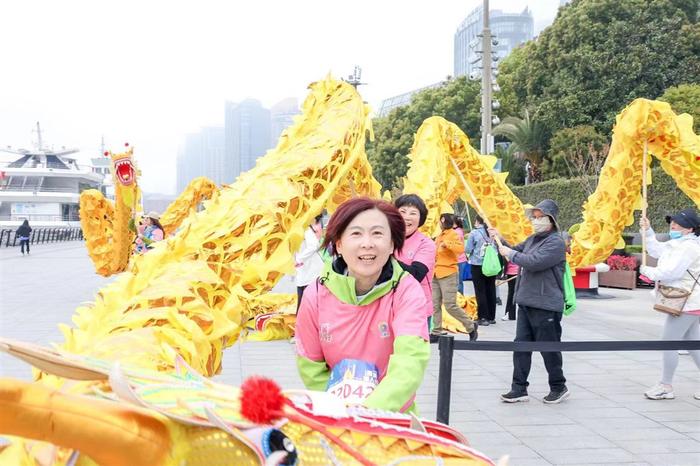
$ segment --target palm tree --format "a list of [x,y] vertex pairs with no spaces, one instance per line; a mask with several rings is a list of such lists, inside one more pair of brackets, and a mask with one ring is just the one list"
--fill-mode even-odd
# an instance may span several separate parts
[[524,118],[510,117],[505,118],[493,131],[493,135],[503,135],[511,141],[516,157],[525,159],[528,163],[528,182],[536,182],[540,180],[540,172],[539,168],[543,160],[545,151],[546,131],[544,125],[530,118],[528,111],[526,109]]

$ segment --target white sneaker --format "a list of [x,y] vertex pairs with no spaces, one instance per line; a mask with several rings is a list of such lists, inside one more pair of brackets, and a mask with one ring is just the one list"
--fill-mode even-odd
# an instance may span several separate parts
[[509,316],[506,314],[502,316],[501,319],[503,321],[507,321],[509,320]]
[[693,399],[700,400],[700,392],[696,393],[695,393],[693,397],[695,398]]
[[689,355],[689,351],[687,350],[678,350],[678,354],[681,355]]
[[289,340],[290,345],[291,344],[295,344],[296,343],[296,339],[295,337],[291,337]]
[[644,393],[645,397],[649,399],[655,400],[670,399],[674,399],[675,397],[672,386],[660,383],[659,383]]

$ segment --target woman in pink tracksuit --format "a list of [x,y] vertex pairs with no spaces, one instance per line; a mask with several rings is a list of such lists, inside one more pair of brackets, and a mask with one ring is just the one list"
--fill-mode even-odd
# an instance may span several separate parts
[[396,250],[401,251],[405,238],[405,224],[400,214],[394,206],[384,201],[365,198],[354,198],[342,204],[330,219],[322,247],[331,246],[334,259],[326,263],[319,279],[304,290],[296,325],[297,367],[307,389],[329,392],[347,404],[360,404],[371,408],[395,411],[412,409],[414,396],[423,379],[430,353],[425,313],[415,311],[426,309],[426,297],[419,284],[391,254]]
[[403,248],[399,251],[394,251],[394,257],[401,263],[403,268],[413,276],[420,284],[426,296],[425,316],[429,320],[433,313],[432,300],[432,280],[434,272],[436,252],[435,242],[417,230],[425,223],[428,211],[423,201],[419,196],[412,194],[405,194],[396,199],[394,204],[403,218],[406,226],[406,236]]

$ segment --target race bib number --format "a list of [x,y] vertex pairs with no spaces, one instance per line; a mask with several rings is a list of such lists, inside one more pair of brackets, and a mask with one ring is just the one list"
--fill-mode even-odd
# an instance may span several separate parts
[[338,398],[348,404],[362,404],[367,397],[373,392],[378,383],[378,370],[376,365],[364,361],[351,359],[344,359],[334,366],[327,387],[327,392]]

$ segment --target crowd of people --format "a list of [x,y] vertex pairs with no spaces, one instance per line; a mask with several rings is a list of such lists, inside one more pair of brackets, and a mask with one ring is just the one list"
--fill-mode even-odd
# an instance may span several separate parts
[[[474,220],[473,227],[465,236],[464,224],[450,212],[439,216],[440,233],[432,239],[419,231],[429,213],[421,197],[406,193],[391,203],[359,197],[346,202],[332,215],[324,233],[318,216],[305,233],[303,245],[296,256],[297,268],[298,311],[295,340],[299,373],[307,388],[330,392],[347,403],[398,411],[415,410],[414,395],[422,381],[430,352],[430,338],[444,334],[442,308],[458,322],[471,341],[478,339],[478,327],[496,324],[496,286],[507,283],[508,291],[502,321],[517,320],[515,341],[560,341],[565,300],[564,279],[568,235],[558,226],[558,206],[553,200],[545,200],[525,212],[532,222],[533,234],[520,244],[510,245],[478,215]],[[700,339],[700,278],[700,217],[691,208],[669,217],[671,241],[659,243],[645,218],[641,222],[642,233],[648,237],[649,255],[660,258],[657,267],[642,267],[641,273],[660,283],[689,290],[689,297],[679,316],[667,316],[663,340]],[[511,389],[500,397],[506,403],[527,401],[532,352],[514,352]],[[541,352],[549,378],[550,393],[543,398],[543,403],[558,403],[569,397],[561,352]],[[663,375],[660,382],[644,394],[651,399],[673,399],[671,381],[679,359],[676,351],[665,351],[663,358]],[[477,303],[478,321],[473,321],[457,303],[457,292],[463,293],[465,267],[470,268]],[[499,277],[483,274],[482,267],[486,247],[496,247],[505,264]],[[700,351],[689,352],[700,369]]]

